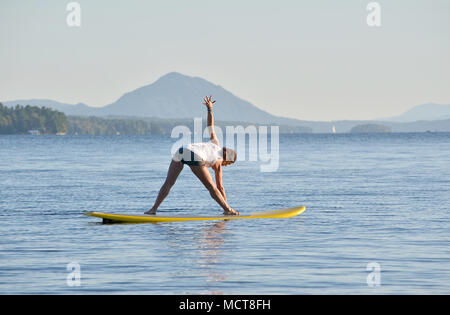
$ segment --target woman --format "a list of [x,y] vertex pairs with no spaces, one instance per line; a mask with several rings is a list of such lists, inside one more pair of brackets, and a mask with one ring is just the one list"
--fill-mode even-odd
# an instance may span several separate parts
[[[171,188],[175,183],[179,175],[185,164],[189,166],[192,171],[199,179],[209,191],[211,196],[223,209],[225,215],[239,215],[239,213],[228,205],[224,187],[222,180],[222,167],[232,164],[236,161],[237,156],[235,151],[229,148],[221,147],[214,130],[214,120],[212,112],[213,104],[217,101],[212,101],[212,96],[203,98],[203,103],[207,108],[208,114],[207,119],[207,123],[210,134],[210,142],[200,143],[193,143],[180,148],[174,155],[169,168],[166,180],[160,190],[154,205],[149,211],[144,214],[156,214],[157,209],[162,202],[167,196]],[[212,168],[215,174],[215,184],[208,169],[208,167]]]

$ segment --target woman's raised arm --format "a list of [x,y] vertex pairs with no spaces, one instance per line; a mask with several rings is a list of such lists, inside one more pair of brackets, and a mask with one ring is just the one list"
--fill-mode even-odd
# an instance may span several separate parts
[[208,113],[207,114],[207,125],[210,135],[210,137],[211,141],[217,145],[220,145],[216,135],[215,133],[214,124],[214,119],[212,111],[213,105],[216,101],[215,100],[213,101],[211,96],[203,98],[203,103],[207,108]]

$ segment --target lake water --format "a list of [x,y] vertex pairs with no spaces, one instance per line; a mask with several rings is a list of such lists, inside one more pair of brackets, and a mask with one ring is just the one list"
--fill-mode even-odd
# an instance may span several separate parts
[[[165,177],[170,159],[170,149],[175,139],[159,136],[64,136],[0,136],[0,293],[25,294],[266,294],[450,294],[450,133],[424,133],[423,134],[337,135],[280,135],[280,164],[277,172],[261,173],[259,162],[240,162],[224,168],[224,182],[230,206],[244,213],[304,205],[308,208],[302,215],[286,219],[216,221],[151,224],[124,224],[102,225],[99,219],[83,216],[84,211],[142,213],[150,208]],[[171,193],[159,209],[159,214],[222,214],[221,210],[189,169],[185,167]],[[80,286],[70,286],[71,281],[69,262],[79,266]],[[380,268],[366,270],[368,265]]]

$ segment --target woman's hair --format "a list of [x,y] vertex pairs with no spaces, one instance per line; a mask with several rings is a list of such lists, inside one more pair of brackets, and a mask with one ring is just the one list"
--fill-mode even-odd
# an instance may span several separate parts
[[223,147],[223,160],[228,163],[231,164],[235,162],[237,158],[237,154],[234,150],[229,148]]

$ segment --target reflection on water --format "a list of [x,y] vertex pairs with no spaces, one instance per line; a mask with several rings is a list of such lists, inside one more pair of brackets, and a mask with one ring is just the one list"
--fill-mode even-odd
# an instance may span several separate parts
[[[200,250],[199,265],[204,268],[208,276],[207,281],[212,283],[224,281],[226,278],[220,267],[221,263],[221,258],[224,254],[225,249],[224,245],[225,241],[223,235],[225,232],[226,220],[220,221],[204,228],[204,237],[200,239]],[[223,292],[215,291],[210,294],[223,294]]]
[[[191,278],[203,278],[205,288],[217,287],[216,283],[227,280],[222,268],[224,263],[221,258],[226,254],[227,249],[224,245],[226,241],[226,225],[228,220],[221,221],[207,222],[189,222],[196,225],[187,227],[182,224],[157,224],[161,225],[166,235],[165,242],[167,247],[178,253],[172,258],[176,260],[175,265],[187,267],[173,272],[174,278],[182,279]],[[208,290],[208,294],[224,294],[219,290]],[[189,270],[188,266],[196,266],[195,271]]]

